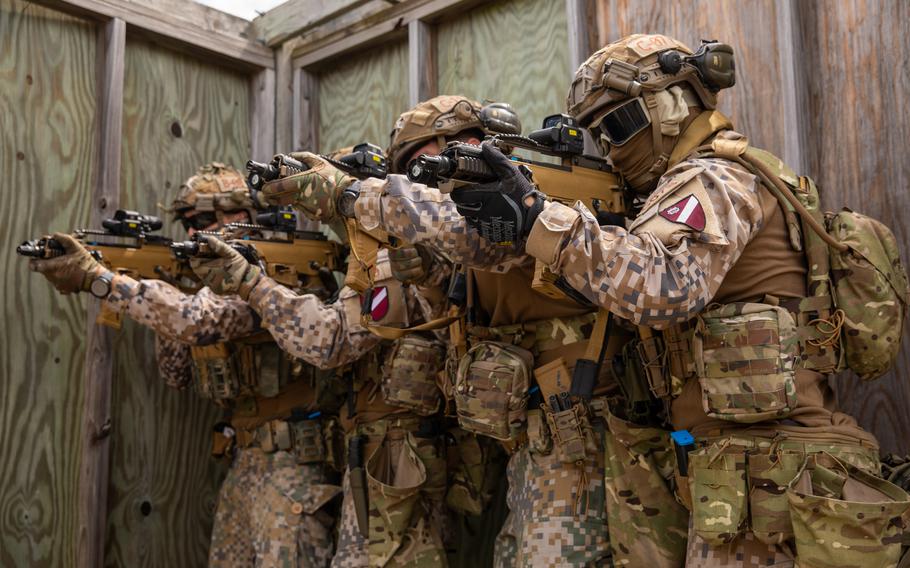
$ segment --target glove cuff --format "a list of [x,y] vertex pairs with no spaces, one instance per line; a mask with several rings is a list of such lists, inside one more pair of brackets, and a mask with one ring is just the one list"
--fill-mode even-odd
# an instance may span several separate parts
[[247,301],[252,291],[262,278],[262,273],[259,267],[251,265],[248,270],[244,273],[243,282],[239,285],[238,294],[244,301]]

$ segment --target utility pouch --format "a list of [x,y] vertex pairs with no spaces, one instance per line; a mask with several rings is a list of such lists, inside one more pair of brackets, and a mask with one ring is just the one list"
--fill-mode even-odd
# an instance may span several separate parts
[[747,505],[746,459],[744,451],[725,452],[722,447],[714,446],[689,455],[689,481],[692,504],[692,520],[694,531],[710,545],[723,545],[731,542],[742,532],[746,519]]
[[525,420],[533,356],[528,350],[507,343],[482,341],[476,344],[460,359],[456,375],[455,398],[459,424],[467,431],[509,442],[516,441]]
[[910,507],[910,496],[897,486],[854,467],[837,462],[835,469],[829,469],[810,457],[805,467],[791,484],[786,494],[789,504],[796,546],[797,564],[802,567],[817,568],[836,566],[895,566],[900,559],[901,549],[901,538],[904,528],[903,516]]
[[407,530],[411,524],[414,511],[418,504],[421,488],[428,480],[426,467],[415,449],[415,442],[410,434],[402,430],[388,432],[367,461],[367,480],[369,496],[369,554],[372,559],[382,559],[382,565],[391,557],[401,544]]
[[704,311],[699,317],[693,341],[693,348],[697,374],[701,386],[703,407],[709,417],[743,423],[752,423],[770,419],[786,417],[797,406],[797,399],[794,367],[799,353],[795,321],[789,311],[776,306],[754,303],[732,303]]
[[217,343],[212,345],[191,347],[191,353],[194,363],[193,367],[194,383],[197,392],[200,396],[216,401],[237,398],[241,391],[241,378],[234,359],[227,343]]
[[322,426],[320,420],[301,420],[289,422],[288,423],[293,441],[293,452],[296,457],[299,464],[303,464],[320,462],[324,462],[326,457],[326,449]]
[[556,412],[551,409],[544,410],[558,458],[564,463],[571,464],[583,462],[588,455],[596,455],[596,448],[593,433],[586,409],[585,404],[579,403],[571,406],[567,409]]
[[792,538],[793,532],[786,492],[789,485],[799,473],[805,462],[805,453],[793,451],[778,451],[769,453],[759,450],[747,453],[750,489],[749,499],[751,527],[756,539],[768,545],[780,544]]
[[544,411],[538,408],[528,410],[527,417],[527,431],[529,450],[532,453],[540,455],[549,455],[553,449],[553,441]]
[[388,363],[383,369],[381,386],[384,399],[388,404],[408,409],[421,416],[429,416],[439,411],[442,394],[437,384],[437,377],[445,362],[446,351],[443,343],[412,334],[396,340]]

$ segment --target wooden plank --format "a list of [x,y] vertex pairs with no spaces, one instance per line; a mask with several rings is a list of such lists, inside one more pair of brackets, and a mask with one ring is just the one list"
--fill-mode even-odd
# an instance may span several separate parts
[[413,106],[436,95],[436,82],[434,32],[432,24],[419,20],[413,20],[408,25],[408,64],[409,106]]
[[[221,417],[219,408],[191,392],[176,391],[164,385],[158,375],[151,332],[128,321],[116,338],[113,395],[115,409],[106,550],[106,565],[135,567],[204,566],[206,562],[217,490],[223,470],[210,456],[211,428]],[[139,39],[128,38],[126,52],[121,202],[139,211],[156,212],[158,203],[169,204],[182,184],[200,165],[215,160],[241,167],[249,157],[250,91],[248,75],[218,67]],[[166,217],[164,234],[173,237],[185,236],[183,229]]]
[[292,36],[302,33],[340,15],[356,9],[370,0],[289,0],[253,20],[253,26],[257,38],[270,47],[276,48]]
[[[88,567],[101,567],[104,563],[104,541],[106,529],[108,484],[110,457],[111,397],[111,383],[113,364],[113,331],[94,322],[100,311],[100,302],[92,297],[87,308],[86,351],[83,382],[84,386],[82,419],[77,550],[77,565]],[[92,197],[90,226],[96,227],[118,207],[121,152],[121,135],[126,27],[124,20],[114,18],[99,28],[98,78],[99,82],[99,150],[96,182]]]
[[[71,14],[105,20],[112,18],[120,18],[137,31],[153,39],[162,40],[173,48],[181,48],[197,55],[216,56],[224,63],[237,65],[244,68],[274,68],[274,62],[271,50],[250,37],[248,32],[238,32],[236,24],[222,25],[232,17],[212,9],[194,5],[196,3],[174,0],[156,0],[152,2],[142,2],[126,0],[34,0],[38,3]],[[217,28],[212,22],[222,23]]]
[[783,123],[786,127],[783,132],[783,146],[780,157],[798,172],[807,172],[809,166],[807,157],[808,139],[808,125],[807,74],[804,66],[805,60],[801,55],[803,51],[803,42],[799,27],[799,10],[797,0],[784,0],[778,3],[776,12],[778,33],[780,34],[780,47],[778,51],[779,66],[783,88],[781,89],[783,105],[781,109]]
[[[904,266],[910,266],[910,226],[907,222],[907,213],[910,209],[910,162],[905,153],[910,134],[910,79],[906,73],[910,42],[910,3],[900,0],[873,2],[845,0],[838,2],[799,2],[799,31],[806,47],[800,53],[806,68],[813,71],[808,77],[808,104],[809,142],[806,148],[810,172],[819,184],[823,206],[834,211],[845,205],[885,222],[893,231],[901,248]],[[910,383],[906,380],[910,370],[910,322],[905,321],[903,345],[893,371],[873,382],[861,382],[855,376],[844,374],[834,384],[840,406],[878,437],[885,451],[910,452]]]
[[13,245],[25,239],[88,225],[97,163],[98,98],[96,75],[97,26],[20,0],[0,0],[0,169],[3,173],[0,196],[5,206],[0,211],[0,259],[4,267],[0,300],[4,329],[0,349],[0,512],[0,566],[42,568],[79,565],[76,554],[78,528],[80,459],[82,434],[82,398],[86,319],[83,295],[64,296],[57,293],[42,276],[29,272],[26,262],[15,254]]
[[294,132],[295,101],[294,80],[296,73],[291,60],[291,54],[292,46],[288,43],[284,43],[275,51],[276,63],[275,135],[276,152],[287,152],[293,148]]
[[525,132],[539,128],[545,116],[563,111],[571,76],[567,17],[565,3],[546,0],[512,0],[492,3],[465,13],[459,18],[437,24],[437,61],[439,92],[443,94],[460,94],[480,101],[487,99],[511,103],[518,113]]
[[566,0],[566,5],[569,45],[569,57],[570,67],[572,74],[581,65],[594,50],[597,41],[596,16],[596,3],[592,0]]
[[275,154],[275,122],[276,112],[275,71],[271,69],[263,69],[253,76],[250,87],[251,91],[250,114],[251,123],[250,130],[251,144],[250,157],[258,161],[268,161]]
[[299,69],[295,75],[295,89],[297,104],[293,105],[295,113],[293,117],[294,132],[293,149],[312,151],[319,149],[320,117],[319,97],[320,93],[319,81],[316,75],[306,70]]
[[320,73],[318,83],[318,148],[322,153],[364,142],[370,142],[383,147],[387,145],[390,133],[399,115],[408,108],[408,47],[404,41],[368,50],[338,63],[332,71]]

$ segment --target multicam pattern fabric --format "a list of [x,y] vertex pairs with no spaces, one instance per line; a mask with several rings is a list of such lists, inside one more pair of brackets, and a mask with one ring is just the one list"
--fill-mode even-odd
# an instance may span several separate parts
[[[763,225],[757,179],[737,164],[721,159],[695,159],[682,162],[666,174],[643,206],[643,211],[628,229],[612,226],[600,227],[594,215],[581,203],[572,208],[552,202],[540,215],[526,245],[529,251],[543,250],[552,251],[552,257],[540,258],[554,273],[564,275],[569,284],[593,302],[635,323],[655,328],[663,328],[689,319],[706,308],[745,246]],[[665,208],[690,195],[695,195],[706,217],[704,229],[697,231],[685,223],[675,222],[658,215]],[[535,243],[535,239],[561,243],[556,248]]]
[[524,447],[511,457],[507,471],[509,485],[507,500],[510,512],[505,524],[497,539],[494,567],[566,566],[595,567],[610,565],[610,552],[606,513],[603,460],[603,426],[598,422],[595,426],[599,451],[587,458],[583,467],[562,463],[556,453],[541,454]]
[[264,453],[257,449],[240,450],[220,491],[209,557],[209,567],[306,568],[327,566],[332,556],[331,515],[320,510],[338,491],[337,486],[327,485],[323,465],[298,465],[293,457],[286,452]]
[[304,172],[266,183],[262,188],[262,194],[265,200],[274,205],[292,205],[310,218],[323,221],[332,221],[336,216],[336,202],[340,194],[356,179],[337,169],[325,160],[314,154],[304,152],[291,154],[292,157],[301,161],[311,168]]
[[105,301],[108,307],[117,312],[124,312],[137,322],[148,327],[164,337],[194,345],[207,345],[248,336],[256,330],[259,319],[246,302],[235,296],[219,296],[204,288],[195,294],[187,294],[162,281],[154,280],[137,281],[127,276],[117,274],[112,281],[112,291]]

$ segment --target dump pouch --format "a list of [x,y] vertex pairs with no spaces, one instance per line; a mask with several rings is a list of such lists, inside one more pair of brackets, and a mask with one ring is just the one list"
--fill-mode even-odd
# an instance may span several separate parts
[[455,398],[459,424],[467,431],[509,442],[515,441],[522,429],[527,407],[529,384],[533,362],[533,355],[525,349],[511,344],[489,341],[479,341],[460,359],[456,375]]
[[797,478],[791,483],[787,492],[795,540],[798,566],[809,568],[827,568],[831,566],[896,566],[901,554],[901,538],[904,528],[903,516],[910,507],[910,496],[897,486],[854,467],[836,461],[830,468],[820,463],[821,459],[810,458]]
[[795,367],[799,352],[795,322],[791,314],[782,308],[765,304],[749,303],[732,303],[709,309],[699,315],[693,342],[694,360],[701,389],[704,410],[710,417],[744,423],[752,423],[770,419],[786,417],[797,405]]
[[732,542],[744,529],[747,511],[747,490],[745,453],[741,450],[726,452],[723,447],[712,446],[689,455],[689,482],[692,505],[692,522],[695,532],[708,543],[712,545],[722,545]]
[[381,387],[384,399],[387,404],[408,409],[421,416],[428,416],[436,413],[440,408],[442,394],[437,384],[437,377],[445,362],[445,347],[441,342],[427,339],[415,334],[411,334],[396,340],[387,364],[383,369]]

